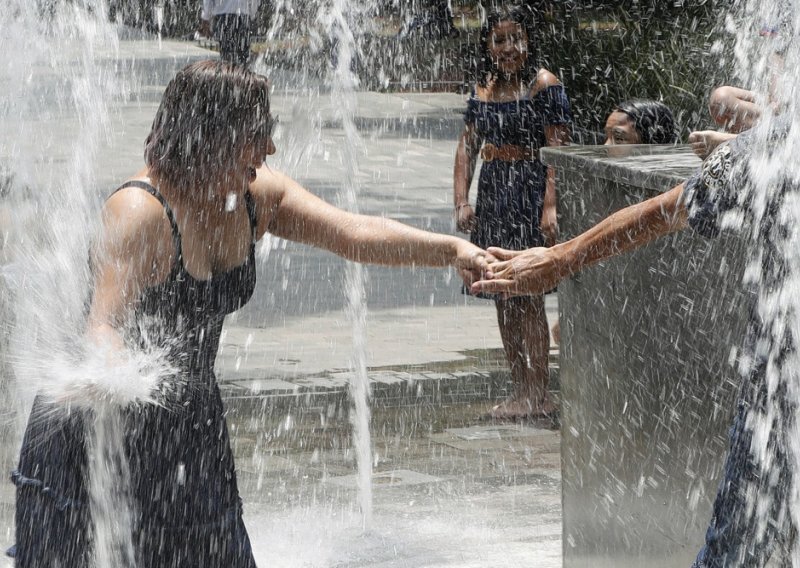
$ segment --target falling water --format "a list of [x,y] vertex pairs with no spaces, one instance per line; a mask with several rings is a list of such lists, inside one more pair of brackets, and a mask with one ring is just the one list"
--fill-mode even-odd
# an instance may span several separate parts
[[[331,100],[337,110],[337,119],[341,121],[347,142],[341,150],[341,158],[344,165],[344,175],[340,197],[341,207],[357,213],[359,189],[358,175],[359,169],[358,155],[362,148],[362,142],[353,120],[357,109],[356,90],[359,81],[353,69],[358,53],[356,30],[362,29],[361,22],[365,13],[364,8],[357,8],[354,0],[334,0],[330,7],[321,9],[318,17],[334,45],[334,62],[330,73],[331,91]],[[353,435],[358,467],[359,502],[364,528],[370,528],[372,515],[372,466],[370,432],[370,389],[366,365],[366,322],[365,277],[363,265],[356,263],[348,263],[345,281],[348,300],[348,313],[352,322],[353,351],[352,364],[353,374],[350,384],[352,408],[350,419],[354,429]]]
[[[741,168],[748,170],[750,182],[737,197],[737,206],[723,219],[728,225],[742,229],[750,239],[751,255],[744,279],[756,292],[755,316],[761,327],[755,339],[754,357],[742,357],[739,368],[744,378],[756,373],[756,397],[748,412],[746,427],[752,435],[751,454],[757,466],[757,479],[749,481],[746,514],[753,530],[748,548],[753,549],[764,543],[769,546],[790,532],[789,523],[800,527],[800,425],[795,417],[800,405],[800,228],[800,169],[796,158],[800,149],[800,74],[796,71],[800,62],[800,46],[796,39],[800,24],[800,2],[793,0],[777,3],[739,0],[728,18],[728,28],[735,36],[732,61],[744,86],[757,92],[757,101],[766,111],[754,130],[752,150]],[[777,551],[794,566],[800,566],[800,544],[796,538],[791,551]],[[736,560],[743,565],[748,561],[741,557]]]
[[[123,449],[121,407],[133,401],[149,402],[152,389],[164,374],[157,355],[137,355],[110,365],[113,358],[84,339],[85,305],[90,278],[89,251],[95,235],[101,200],[97,188],[98,149],[108,141],[115,100],[119,100],[129,87],[109,62],[118,58],[118,30],[109,22],[104,0],[44,3],[13,0],[0,12],[0,44],[5,54],[0,74],[9,96],[0,107],[4,128],[15,136],[5,138],[3,153],[12,157],[4,166],[9,188],[5,204],[14,209],[8,258],[2,272],[9,296],[1,298],[13,306],[9,356],[20,400],[18,415],[20,426],[25,422],[33,396],[37,393],[86,416],[89,506],[93,523],[93,564],[100,567],[134,565],[128,467]],[[70,155],[51,154],[50,148],[62,148],[60,137],[73,135]],[[4,439],[4,447],[16,448],[19,444]]]

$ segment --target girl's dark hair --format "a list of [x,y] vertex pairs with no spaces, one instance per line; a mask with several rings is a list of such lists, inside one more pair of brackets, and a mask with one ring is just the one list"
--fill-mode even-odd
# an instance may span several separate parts
[[226,170],[236,167],[246,144],[261,141],[268,135],[270,125],[269,90],[267,79],[240,66],[227,62],[207,60],[193,63],[180,70],[167,86],[145,143],[144,159],[146,163],[157,176],[180,191],[191,191],[206,182],[215,171]]
[[520,79],[523,84],[531,82],[536,76],[538,72],[538,59],[536,51],[535,31],[535,14],[533,8],[525,4],[513,7],[495,8],[485,17],[480,30],[480,48],[478,57],[477,68],[478,75],[477,80],[478,84],[484,87],[492,80],[496,78],[499,73],[489,51],[489,43],[492,31],[500,22],[511,21],[519,25],[527,36],[527,59],[524,66],[520,71]]
[[671,144],[677,142],[677,134],[673,115],[669,107],[659,101],[634,99],[619,103],[614,109],[628,115],[634,123],[634,127],[639,134],[643,144]]

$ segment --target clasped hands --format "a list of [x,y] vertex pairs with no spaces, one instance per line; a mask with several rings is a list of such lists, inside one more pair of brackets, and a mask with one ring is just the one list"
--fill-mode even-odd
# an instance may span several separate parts
[[512,251],[494,247],[490,247],[486,252],[487,267],[481,278],[469,282],[464,278],[472,294],[485,293],[495,294],[505,297],[521,295],[536,295],[543,294],[553,289],[563,277],[560,271],[553,248],[538,247],[520,251]]

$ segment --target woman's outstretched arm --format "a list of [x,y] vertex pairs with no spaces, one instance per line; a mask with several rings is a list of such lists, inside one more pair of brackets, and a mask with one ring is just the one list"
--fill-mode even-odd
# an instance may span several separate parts
[[475,279],[488,267],[486,252],[461,238],[424,231],[383,217],[355,214],[337,208],[310,193],[285,174],[261,167],[251,189],[256,200],[259,217],[259,236],[267,231],[277,236],[328,250],[351,261],[387,265],[415,265],[437,267],[452,265],[470,271]]
[[484,292],[501,294],[509,296],[517,295],[540,294],[552,289],[562,280],[595,263],[640,247],[660,237],[684,228],[687,223],[687,212],[682,198],[684,185],[680,184],[661,195],[618,211],[577,237],[549,248],[534,248],[522,251],[508,251],[501,249],[490,248],[489,252],[498,260],[490,265],[490,273],[488,278],[474,283],[471,288],[473,293]]

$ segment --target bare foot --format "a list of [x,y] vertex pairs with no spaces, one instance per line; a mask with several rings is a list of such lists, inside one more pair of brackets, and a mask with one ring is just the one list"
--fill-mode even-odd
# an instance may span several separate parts
[[704,159],[714,151],[719,145],[728,141],[736,137],[736,134],[714,131],[695,131],[690,134],[688,140],[692,147],[693,152],[701,158]]
[[548,396],[534,405],[532,399],[520,399],[510,398],[503,402],[493,407],[489,413],[490,418],[496,420],[505,420],[516,421],[541,418],[554,419],[557,413],[557,409]]

